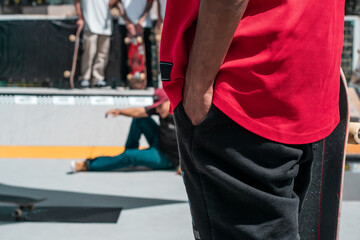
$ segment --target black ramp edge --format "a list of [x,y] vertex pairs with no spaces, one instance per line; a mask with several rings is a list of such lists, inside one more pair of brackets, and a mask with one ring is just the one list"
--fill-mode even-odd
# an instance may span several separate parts
[[40,207],[29,213],[25,218],[24,216],[24,221],[45,222],[61,222],[84,223],[117,223],[122,208],[106,208],[84,207]]
[[0,202],[5,202],[22,205],[38,203],[39,202],[47,200],[45,198],[41,199],[37,199],[26,197],[20,196],[8,195],[0,194]]
[[17,208],[16,204],[9,203],[8,201],[0,201],[0,224],[3,223],[27,221],[40,222],[66,222],[89,223],[116,223],[122,210],[142,208],[145,207],[158,206],[170,204],[187,203],[187,201],[160,199],[119,196],[81,193],[62,191],[35,189],[0,184],[0,193],[5,196],[21,196],[21,198],[37,199],[46,198],[46,200],[34,204],[36,208],[32,211],[24,211],[21,219],[15,219],[13,213]]
[[[185,203],[188,201],[175,200],[148,198],[121,196],[94,194],[80,193],[67,191],[63,191],[45,190],[11,186],[11,185],[0,184],[0,193],[8,195],[19,196],[38,199],[41,198],[46,198],[48,199],[35,205],[38,206],[52,206],[71,207],[75,206],[98,207],[122,207],[124,210],[170,204]],[[1,200],[0,203],[1,206]]]

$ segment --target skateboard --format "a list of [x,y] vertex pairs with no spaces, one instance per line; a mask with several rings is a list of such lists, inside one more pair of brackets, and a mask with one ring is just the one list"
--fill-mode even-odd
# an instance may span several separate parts
[[314,153],[314,159],[312,171],[312,178],[310,187],[304,201],[303,207],[299,215],[299,233],[302,240],[337,240],[339,233],[339,225],[342,196],[343,181],[345,162],[346,148],[348,137],[349,114],[348,105],[347,85],[343,74],[341,74],[340,96],[339,100],[340,118],[340,122],[333,132],[329,136],[313,145]]
[[[73,57],[72,61],[72,65],[70,73],[66,73],[66,75],[68,75],[69,76],[70,86],[73,90],[74,86],[74,80],[76,69],[78,54],[79,47],[80,43],[80,35],[83,28],[83,26],[81,26],[77,29],[75,37],[74,35],[70,35],[69,40],[73,42],[75,42]],[[64,75],[66,78],[65,74],[65,72]]]
[[159,63],[160,55],[160,49],[161,33],[161,29],[155,27],[155,28],[152,29],[149,38],[151,45],[151,64],[152,78],[153,86],[158,86],[160,69]]
[[0,202],[3,202],[16,205],[17,207],[12,213],[15,220],[20,220],[27,216],[28,213],[30,213],[35,210],[35,204],[46,200],[46,198],[37,199],[26,197],[21,196],[5,195],[0,195]]
[[128,82],[131,89],[145,89],[147,84],[146,69],[146,62],[145,45],[142,37],[138,36],[139,37],[127,37],[123,40],[127,46],[128,50],[128,61],[129,73],[127,77]]

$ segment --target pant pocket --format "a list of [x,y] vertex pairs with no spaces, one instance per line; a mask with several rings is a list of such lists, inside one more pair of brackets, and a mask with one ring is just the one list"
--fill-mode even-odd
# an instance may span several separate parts
[[186,113],[183,106],[182,101],[181,101],[175,109],[174,111],[174,115],[176,124],[180,127],[190,129],[188,128],[193,128],[196,126],[194,126],[189,118]]

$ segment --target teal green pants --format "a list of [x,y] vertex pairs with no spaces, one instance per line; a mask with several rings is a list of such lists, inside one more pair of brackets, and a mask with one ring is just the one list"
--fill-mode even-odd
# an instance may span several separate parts
[[[153,169],[167,169],[173,167],[169,159],[165,156],[163,152],[159,150],[159,126],[152,118],[148,117],[149,118],[134,118],[131,125],[125,147],[125,151],[119,155],[112,157],[104,156],[89,160],[87,160],[87,171],[106,171],[130,167],[131,166],[144,166]],[[140,150],[138,149],[139,145],[139,140],[142,133],[145,137],[150,147],[146,149]]]

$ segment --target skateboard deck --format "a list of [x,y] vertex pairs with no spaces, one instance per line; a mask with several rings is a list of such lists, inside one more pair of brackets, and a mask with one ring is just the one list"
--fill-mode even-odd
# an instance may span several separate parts
[[161,29],[157,28],[153,28],[149,37],[149,38],[151,45],[151,66],[152,78],[152,82],[153,86],[158,87],[160,69],[159,63],[160,55],[160,49],[161,33]]
[[145,89],[147,84],[146,69],[146,62],[145,45],[142,37],[126,37],[124,40],[127,46],[128,50],[128,61],[129,73],[127,76],[127,80],[131,89]]
[[17,207],[13,212],[13,216],[16,220],[20,220],[35,209],[35,204],[46,200],[46,198],[37,199],[26,197],[21,196],[5,195],[0,195],[0,202],[2,202],[12,204],[17,206]]
[[74,86],[74,79],[76,70],[78,55],[79,48],[80,42],[80,35],[83,28],[83,26],[79,27],[78,28],[74,37],[74,35],[70,35],[70,41],[75,42],[74,49],[73,57],[72,61],[72,65],[69,78],[70,82],[70,86],[73,90]]
[[314,159],[312,171],[312,178],[310,187],[304,201],[304,204],[299,216],[299,233],[302,240],[338,240],[339,225],[342,195],[343,178],[345,163],[345,157],[348,134],[349,113],[348,106],[347,85],[344,77],[342,77],[340,88],[339,108],[340,112],[340,122],[333,132],[326,138],[314,144]]

